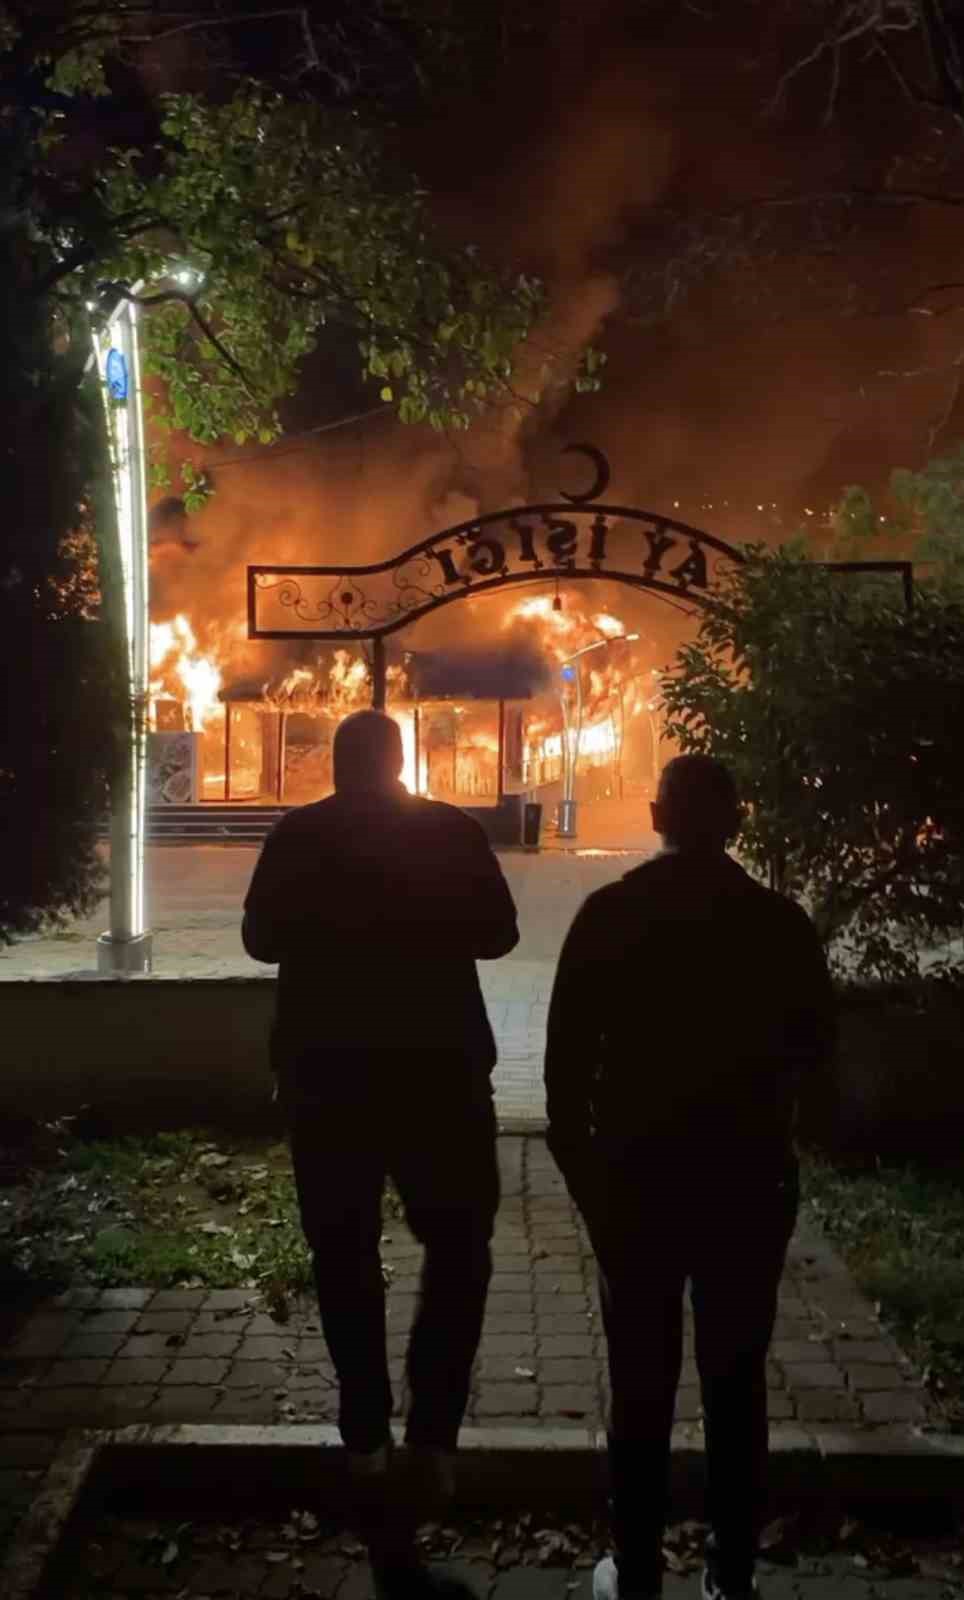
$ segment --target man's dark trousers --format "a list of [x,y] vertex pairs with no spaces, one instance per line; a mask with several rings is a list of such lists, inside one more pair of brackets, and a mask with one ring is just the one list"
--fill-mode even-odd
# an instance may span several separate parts
[[387,1440],[393,1405],[386,1346],[385,1290],[379,1251],[382,1194],[387,1175],[395,1182],[412,1232],[425,1249],[420,1295],[408,1351],[410,1404],[406,1438],[410,1444],[453,1451],[468,1399],[472,1365],[480,1339],[491,1266],[490,1244],[499,1198],[495,1116],[488,1073],[455,1052],[311,1052],[280,1063],[281,1092],[286,1107],[303,1230],[312,1254],[322,1327],[340,1383],[339,1426],[347,1449],[368,1454]]
[[674,1406],[683,1353],[683,1292],[689,1279],[703,1410],[712,1567],[725,1593],[750,1589],[764,1502],[768,1441],[766,1359],[776,1313],[778,1287],[798,1206],[796,1165],[757,1172],[738,1160],[702,1159],[697,1149],[674,1160],[657,1159],[638,1148],[621,1152],[607,1163],[605,1206],[589,1224],[599,1262],[602,1309],[609,1354],[611,1393],[610,1451],[613,1528],[622,1588],[656,1592],[661,1581],[663,1533],[669,1508],[669,1465]]

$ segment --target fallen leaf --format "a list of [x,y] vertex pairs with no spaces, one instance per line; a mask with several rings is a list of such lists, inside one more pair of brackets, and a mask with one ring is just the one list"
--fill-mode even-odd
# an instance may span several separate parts
[[527,1379],[531,1379],[535,1377],[535,1370],[525,1367],[517,1366],[514,1370],[516,1376]]

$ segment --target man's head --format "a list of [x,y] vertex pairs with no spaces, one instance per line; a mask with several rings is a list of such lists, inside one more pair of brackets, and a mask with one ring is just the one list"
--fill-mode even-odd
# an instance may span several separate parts
[[698,754],[677,756],[667,764],[661,775],[657,797],[651,808],[654,828],[670,846],[680,849],[724,850],[728,840],[738,832],[740,823],[739,803],[734,782],[727,768],[715,758]]
[[390,789],[399,779],[403,764],[403,747],[398,723],[381,711],[364,710],[346,717],[336,730],[333,745],[334,782],[336,790],[352,789],[373,790]]

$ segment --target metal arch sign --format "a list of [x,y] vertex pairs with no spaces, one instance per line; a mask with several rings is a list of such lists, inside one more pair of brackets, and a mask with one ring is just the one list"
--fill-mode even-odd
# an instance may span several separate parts
[[248,567],[248,637],[255,639],[293,639],[357,640],[383,637],[453,601],[512,585],[563,578],[608,579],[705,607],[717,562],[743,563],[741,552],[720,539],[673,518],[635,508],[603,503],[597,498],[609,484],[609,463],[594,446],[566,447],[592,461],[596,476],[588,494],[564,494],[563,503],[527,505],[471,519],[435,534],[386,561],[366,566],[273,566],[257,564]]

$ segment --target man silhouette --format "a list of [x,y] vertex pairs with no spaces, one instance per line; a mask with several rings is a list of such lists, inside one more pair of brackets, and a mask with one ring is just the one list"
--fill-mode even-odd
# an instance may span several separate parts
[[799,1200],[793,1138],[796,1096],[802,1078],[829,1059],[834,1031],[832,999],[825,961],[814,928],[800,907],[755,883],[725,851],[740,825],[736,791],[727,769],[709,757],[687,754],[666,765],[651,814],[665,851],[589,897],[577,915],[561,954],[549,1011],[546,1068],[550,1148],[585,1219],[598,1262],[611,1385],[609,1460],[614,1556],[598,1563],[594,1579],[595,1600],[637,1600],[660,1594],[675,1394],[682,1366],[684,1286],[689,1278],[704,1418],[709,1536],[703,1580],[703,1600],[733,1600],[755,1593],[754,1569],[763,1503],[767,1449],[766,1355],[774,1324],[778,1286]]
[[415,1558],[412,1496],[396,1497],[390,1476],[392,1394],[386,1348],[385,1292],[379,1251],[382,1194],[387,1174],[398,1188],[409,1225],[425,1249],[420,1296],[407,1356],[410,1405],[406,1432],[411,1482],[437,1497],[451,1492],[456,1439],[465,1408],[491,1271],[490,1242],[500,1192],[490,1074],[497,1055],[476,972],[475,959],[502,957],[518,943],[516,912],[508,887],[479,824],[454,807],[410,796],[399,781],[403,756],[399,726],[383,713],[365,710],[343,720],[334,736],[334,795],[286,814],[266,841],[245,902],[243,945],[256,960],[280,963],[273,1056],[287,1118],[303,1229],[312,1254],[322,1326],[340,1384],[339,1423],[356,1489],[359,1516],[380,1591],[416,1595],[430,1584]]

